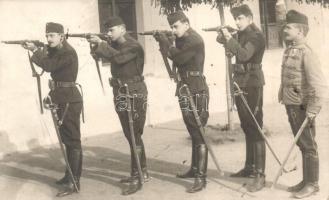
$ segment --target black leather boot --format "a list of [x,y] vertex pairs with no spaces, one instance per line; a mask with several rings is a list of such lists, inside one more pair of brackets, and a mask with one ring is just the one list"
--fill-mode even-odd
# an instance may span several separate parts
[[232,177],[253,178],[255,177],[254,160],[254,146],[252,142],[246,135],[246,157],[245,164],[244,168],[237,172],[230,175],[230,177]]
[[186,172],[181,174],[177,174],[176,177],[179,178],[194,178],[196,174],[197,169],[196,152],[196,146],[194,141],[192,139],[192,153],[191,164],[190,169]]
[[302,153],[302,165],[303,173],[303,177],[302,181],[301,181],[297,184],[293,186],[289,187],[288,187],[287,191],[290,192],[297,192],[301,190],[305,185],[307,176],[306,163],[305,155],[306,154]]
[[317,193],[319,190],[318,179],[319,181],[319,159],[317,154],[313,155],[314,154],[306,154],[305,156],[306,162],[305,160],[306,168],[306,172],[307,178],[306,178],[304,187],[301,190],[294,194],[294,197],[298,199],[309,197]]
[[[127,177],[120,179],[120,183],[130,183],[134,178],[138,172],[137,166],[134,157],[132,150],[131,152],[131,172],[130,177]],[[143,174],[144,178],[144,183],[147,182],[149,182],[151,179],[151,177],[148,172],[147,169],[146,159],[145,148],[142,142],[142,148],[141,161],[140,159]]]
[[82,157],[82,153],[81,149],[71,149],[71,147],[68,151],[68,159],[70,167],[72,171],[73,175],[77,188],[76,188],[74,183],[71,177],[69,177],[69,179],[68,183],[64,184],[63,185],[64,188],[55,196],[60,197],[61,197],[69,195],[73,193],[79,192],[80,188],[80,177],[81,171]]
[[[139,178],[139,174],[137,168],[137,164],[135,164],[136,166],[136,172],[135,170],[133,175],[132,173],[132,176],[128,186],[123,190],[122,195],[129,195],[135,193],[142,188],[142,184]],[[136,148],[136,152],[138,156],[140,161],[142,160],[142,152],[143,154],[142,146],[137,146]],[[137,163],[136,161],[133,162]],[[135,160],[135,159],[136,158],[132,159]]]
[[66,184],[68,183],[70,178],[69,175],[68,171],[66,169],[65,173],[64,177],[63,177],[55,182],[57,185],[61,185]]
[[186,191],[189,193],[194,193],[202,190],[207,187],[206,186],[207,182],[206,183],[208,157],[208,150],[205,144],[202,144],[197,146],[196,154],[197,164],[197,172],[195,177],[193,186],[189,189]]
[[247,190],[250,192],[256,192],[260,190],[265,187],[265,169],[266,151],[265,142],[263,141],[258,141],[254,143],[255,152],[254,157],[255,163],[256,175],[255,177],[250,184],[247,185]]
[[[68,183],[70,178],[68,170],[66,168],[65,175],[63,177],[55,182],[57,185],[67,184]],[[65,149],[66,149],[66,154],[68,157],[69,152],[68,147],[67,149],[67,145]]]

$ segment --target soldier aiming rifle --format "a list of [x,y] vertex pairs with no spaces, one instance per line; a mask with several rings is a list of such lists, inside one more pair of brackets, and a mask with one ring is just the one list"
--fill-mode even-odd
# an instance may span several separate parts
[[[49,94],[52,104],[51,109],[57,134],[59,131],[59,141],[64,143],[66,152],[63,151],[63,154],[67,165],[64,177],[55,183],[64,186],[57,195],[59,197],[65,196],[80,191],[80,178],[82,170],[82,152],[80,126],[80,116],[83,109],[83,101],[77,85],[81,86],[76,82],[78,71],[78,58],[76,52],[70,44],[66,41],[63,26],[57,23],[50,22],[46,24],[46,36],[48,44],[41,48],[32,42],[25,42],[22,47],[34,53],[33,54],[30,60],[45,71],[50,73],[52,80],[49,80],[49,86],[50,90]],[[59,124],[58,119],[61,119]],[[62,150],[64,149],[61,145]]]

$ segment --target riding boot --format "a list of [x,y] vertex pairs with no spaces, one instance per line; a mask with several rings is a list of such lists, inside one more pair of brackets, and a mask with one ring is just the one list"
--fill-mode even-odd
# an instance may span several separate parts
[[208,150],[205,144],[201,144],[197,146],[196,155],[197,165],[197,169],[196,174],[194,179],[194,183],[192,187],[186,191],[189,193],[194,193],[200,191],[205,188],[207,183],[206,180],[207,172],[208,154]]
[[[144,183],[147,182],[148,182],[152,179],[151,178],[148,172],[147,168],[146,159],[145,148],[143,143],[142,142],[141,149],[142,147],[141,159],[140,159],[142,171],[144,178]],[[133,180],[135,175],[138,173],[138,169],[136,164],[133,152],[131,147],[131,172],[129,177],[127,177],[120,179],[120,183],[129,183]]]
[[[65,173],[65,175],[60,179],[55,182],[57,185],[60,185],[68,183],[68,182],[70,178],[70,176],[68,171],[66,168]],[[66,154],[68,157],[69,152],[68,154],[69,151],[67,147],[67,145],[65,149],[66,149]]]
[[309,197],[315,194],[319,191],[319,187],[318,183],[319,177],[319,159],[317,153],[315,155],[309,153],[305,155],[306,162],[305,160],[306,168],[306,172],[307,178],[306,178],[304,187],[301,190],[294,194],[294,197],[300,199],[304,198]]
[[289,187],[288,187],[287,191],[290,192],[297,192],[301,190],[305,185],[307,177],[306,162],[305,153],[302,152],[302,165],[303,173],[303,177],[302,181],[301,181],[297,184],[293,186]]
[[81,173],[80,171],[82,163],[82,159],[81,154],[82,156],[82,150],[80,149],[74,149],[68,148],[68,159],[69,163],[73,176],[74,181],[73,179],[72,181],[72,177],[70,177],[68,183],[64,184],[64,188],[55,196],[60,197],[61,197],[69,195],[73,193],[79,192],[80,188],[80,177]]
[[194,141],[192,139],[192,153],[191,164],[190,169],[186,172],[181,174],[177,174],[176,177],[179,178],[194,178],[197,170],[196,152],[196,146]]
[[265,167],[266,155],[266,151],[265,142],[263,141],[256,141],[254,144],[254,148],[255,148],[254,152],[255,152],[254,156],[255,166],[255,177],[250,184],[247,185],[247,190],[250,192],[256,192],[260,190],[264,187],[265,187]]
[[[131,179],[128,186],[123,190],[122,195],[129,195],[135,193],[142,188],[142,184],[139,177],[140,176],[138,170],[137,166],[137,162],[135,161],[134,161],[136,168],[134,168],[133,175],[132,173]],[[142,156],[143,150],[142,146],[136,146],[136,150],[137,156],[138,156],[140,161],[142,160]],[[132,160],[135,160],[135,156],[134,159]]]
[[252,141],[246,135],[246,157],[245,164],[244,168],[239,171],[235,173],[230,175],[230,177],[242,177],[247,178],[245,177],[251,178],[255,177],[254,160],[254,146]]

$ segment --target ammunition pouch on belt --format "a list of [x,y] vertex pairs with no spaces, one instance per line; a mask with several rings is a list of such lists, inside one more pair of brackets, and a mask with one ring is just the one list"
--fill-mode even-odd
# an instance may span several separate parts
[[134,77],[129,79],[109,78],[109,83],[111,87],[121,87],[125,85],[125,84],[129,84],[128,85],[144,81],[144,77],[142,76],[134,76]]
[[246,63],[248,64],[232,64],[233,70],[235,73],[239,74],[243,74],[247,73],[251,71],[256,71],[262,69],[262,64]]
[[57,88],[70,88],[75,87],[80,84],[73,82],[68,82],[56,81],[50,80],[49,79],[48,84],[50,90],[55,90]]

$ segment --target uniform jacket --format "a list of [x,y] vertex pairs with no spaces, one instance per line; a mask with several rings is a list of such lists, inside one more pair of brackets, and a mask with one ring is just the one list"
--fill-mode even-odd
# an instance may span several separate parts
[[183,83],[187,84],[192,93],[197,93],[202,91],[209,90],[205,80],[204,76],[192,76],[186,75],[188,71],[197,71],[203,74],[204,69],[205,49],[204,42],[201,36],[195,31],[191,28],[189,28],[184,35],[180,38],[176,38],[175,45],[176,43],[176,47],[171,47],[168,52],[169,56],[168,57],[172,60],[174,65],[176,66],[181,77]]
[[286,105],[306,105],[308,112],[316,114],[320,111],[323,98],[326,93],[326,86],[322,71],[321,70],[320,63],[316,56],[312,50],[307,44],[306,40],[301,40],[301,41],[292,43],[285,51],[283,57],[281,76],[281,84],[279,92],[279,101]]
[[[104,41],[99,44],[94,53],[98,56],[103,57],[107,59],[111,62],[111,73],[113,78],[124,80],[132,79],[137,76],[142,76],[144,67],[144,51],[142,47],[136,40],[126,33],[123,37],[127,40],[123,43],[119,44],[116,42],[109,43]],[[141,81],[140,83],[128,84],[130,90],[146,90],[145,82]]]
[[[59,49],[47,47],[40,49],[35,52],[31,58],[31,60],[35,63],[45,71],[50,73],[51,78],[55,81],[62,82],[75,82],[77,78],[78,70],[78,58],[76,52],[72,46],[64,40],[62,48]],[[72,87],[68,88],[56,88],[48,93],[52,99],[54,103],[80,102],[82,102],[82,97],[77,87]]]
[[[226,47],[229,51],[235,55],[237,64],[242,64],[246,68],[246,64],[261,64],[263,56],[265,49],[265,39],[262,33],[256,25],[252,23],[252,24],[242,31],[237,32],[237,38],[232,38],[226,43]],[[238,72],[234,70],[234,79],[240,87],[259,87],[265,85],[264,75],[262,69],[258,69],[256,70],[248,70],[244,73]]]

